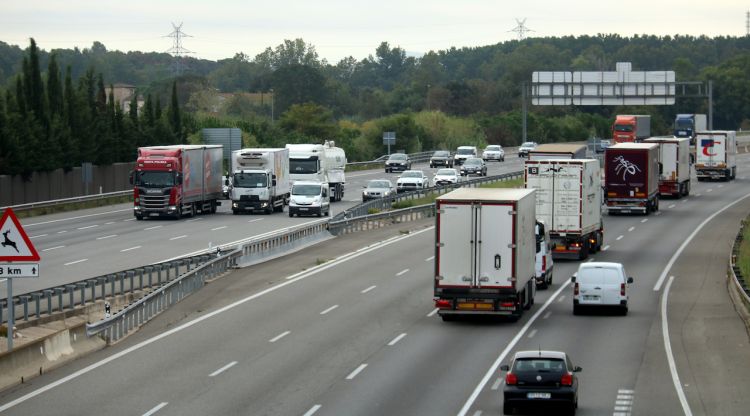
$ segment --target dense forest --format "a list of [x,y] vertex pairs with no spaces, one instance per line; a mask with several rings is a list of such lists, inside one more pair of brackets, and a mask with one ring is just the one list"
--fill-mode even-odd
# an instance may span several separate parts
[[[99,164],[134,160],[136,146],[199,141],[202,127],[240,127],[247,146],[282,146],[286,143],[311,142],[333,139],[346,150],[350,160],[367,160],[383,153],[382,131],[396,131],[398,148],[410,151],[492,143],[515,146],[521,139],[521,84],[530,80],[532,71],[559,70],[612,71],[616,62],[632,62],[634,70],[675,70],[678,81],[713,81],[714,128],[728,129],[750,128],[750,37],[634,36],[602,35],[594,36],[522,39],[480,47],[431,51],[418,58],[407,55],[405,50],[382,42],[367,59],[345,58],[334,64],[320,58],[314,46],[301,39],[288,40],[253,57],[241,53],[218,62],[182,57],[183,74],[175,75],[175,60],[169,54],[109,51],[98,41],[89,49],[40,50],[32,40],[26,50],[0,42],[0,174],[27,174],[32,171],[74,167],[87,160]],[[592,136],[608,137],[613,115],[625,113],[652,114],[652,134],[669,134],[675,113],[707,113],[706,99],[680,98],[675,106],[625,107],[529,107],[528,137],[541,142],[579,140]],[[145,105],[139,111],[136,99],[123,110],[107,98],[107,86],[121,83],[135,85]]]

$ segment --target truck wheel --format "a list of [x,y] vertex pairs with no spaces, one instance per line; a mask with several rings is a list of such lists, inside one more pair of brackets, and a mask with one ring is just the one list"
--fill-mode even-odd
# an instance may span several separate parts
[[579,305],[575,305],[574,303],[573,308],[573,314],[576,315],[580,315],[581,311],[581,309]]
[[583,259],[587,258],[590,250],[590,244],[588,240],[585,240],[582,245],[581,249],[579,252],[579,260],[583,260]]
[[659,200],[657,197],[654,201],[654,212],[659,211]]
[[294,215],[291,210],[290,210],[288,214],[290,218],[294,217]]
[[141,215],[135,215],[136,220],[141,221],[143,220],[143,216]]
[[685,192],[684,196],[689,196],[690,192],[690,183],[688,180],[685,185]]
[[732,167],[731,174],[731,178],[729,179],[733,179],[732,180],[736,178],[736,167],[734,167],[733,169]]

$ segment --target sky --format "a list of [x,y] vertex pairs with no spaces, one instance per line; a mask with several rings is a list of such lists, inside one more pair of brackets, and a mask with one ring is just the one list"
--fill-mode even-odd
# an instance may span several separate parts
[[192,52],[189,56],[213,60],[229,58],[240,52],[252,57],[289,39],[301,38],[314,46],[320,57],[334,64],[349,55],[359,60],[373,54],[383,40],[416,56],[432,50],[490,45],[517,38],[517,20],[524,20],[530,37],[573,36],[617,33],[623,36],[648,35],[742,36],[746,35],[746,16],[750,3],[737,0],[718,0],[702,2],[662,0],[654,1],[632,0],[625,2],[601,0],[528,0],[518,1],[488,0],[324,0],[312,1],[290,0],[96,0],[0,0],[0,41],[25,48],[32,36],[43,50],[72,47],[88,48],[97,40],[110,50],[154,52],[164,52],[173,47],[172,39],[166,36],[173,32],[173,24],[182,24],[182,32],[190,36],[183,39],[182,47]]

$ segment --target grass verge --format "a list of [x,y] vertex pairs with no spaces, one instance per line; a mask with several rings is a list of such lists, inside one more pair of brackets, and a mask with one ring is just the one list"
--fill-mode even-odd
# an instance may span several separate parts
[[750,221],[750,216],[745,220],[747,224],[743,229],[742,234],[743,238],[740,244],[739,250],[738,257],[736,261],[740,268],[743,278],[746,279],[750,278],[750,223],[747,222]]
[[21,218],[27,218],[42,215],[79,210],[129,202],[133,201],[132,195],[128,195],[126,196],[122,196],[112,197],[90,201],[80,202],[44,207],[34,208],[25,210],[15,211],[16,215]]

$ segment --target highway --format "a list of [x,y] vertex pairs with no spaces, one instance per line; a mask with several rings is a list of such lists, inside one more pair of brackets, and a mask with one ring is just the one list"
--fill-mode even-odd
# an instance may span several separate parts
[[[134,220],[131,203],[24,219],[21,223],[41,257],[39,279],[17,279],[14,283],[14,294],[26,293],[80,280],[180,257],[214,246],[237,242],[285,228],[313,221],[315,217],[300,217],[290,218],[285,214],[264,215],[260,214],[232,215],[228,200],[223,200],[216,214],[176,220],[164,219]],[[345,200],[331,204],[333,215],[361,202],[361,190],[370,179],[390,178],[394,185],[399,173],[386,173],[381,169],[347,173]],[[501,163],[489,162],[489,175],[522,170],[522,160],[513,155]],[[413,165],[413,169],[423,169],[431,179],[436,169],[431,169],[427,163]],[[6,295],[6,285],[0,285],[0,298]]]
[[[622,262],[634,280],[628,316],[600,314],[573,316],[569,278],[579,263],[556,261],[552,288],[537,293],[536,303],[518,323],[442,322],[432,306],[433,232],[430,221],[400,225],[416,229],[407,235],[396,229],[384,229],[341,237],[281,259],[238,271],[209,285],[116,346],[103,350],[0,394],[0,412],[11,415],[58,414],[196,415],[205,414],[303,415],[501,415],[503,374],[497,369],[514,351],[539,348],[565,350],[580,367],[579,415],[680,414],[744,414],[750,406],[750,398],[741,392],[750,378],[750,351],[743,328],[726,310],[732,306],[722,286],[729,249],[739,222],[750,210],[750,154],[738,156],[738,179],[731,182],[693,182],[690,198],[661,201],[661,212],[647,216],[605,216],[605,247],[595,260]],[[742,385],[726,385],[738,375],[746,374]],[[661,301],[668,294],[669,301],[663,310]]]

